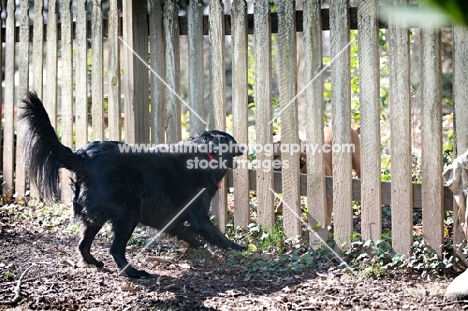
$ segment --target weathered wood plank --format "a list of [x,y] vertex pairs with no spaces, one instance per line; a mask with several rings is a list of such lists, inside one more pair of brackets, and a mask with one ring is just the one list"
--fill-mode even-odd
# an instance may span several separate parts
[[300,169],[298,160],[300,156],[299,150],[294,150],[294,146],[299,147],[300,145],[298,131],[298,112],[296,99],[294,99],[297,92],[296,51],[296,34],[294,17],[295,7],[293,0],[287,0],[278,2],[279,33],[278,38],[279,86],[279,98],[281,110],[281,137],[282,143],[290,147],[290,152],[282,152],[281,157],[282,162],[289,165],[283,168],[283,178],[282,180],[284,192],[283,226],[286,237],[294,238],[299,237],[302,231],[301,224],[301,209],[299,189],[300,181]]
[[128,143],[149,143],[149,78],[147,65],[148,45],[147,5],[147,1],[140,0],[135,1],[123,0],[123,25],[124,55],[125,63],[123,79],[123,83],[125,87],[125,141]]
[[[209,25],[210,59],[211,93],[211,99],[212,113],[214,120],[214,129],[226,131],[226,109],[225,86],[226,82],[225,63],[224,17],[224,8],[223,3],[219,0],[211,0],[209,6]],[[217,220],[220,230],[224,231],[228,220],[227,207],[227,193],[226,180],[223,179],[223,186],[216,194],[212,201],[212,211]]]
[[[165,68],[165,58],[164,54],[165,48],[163,20],[163,1],[159,0],[150,0],[149,11],[149,25],[150,29],[149,33],[150,55],[150,64],[152,69],[164,80],[166,75]],[[151,112],[151,140],[152,144],[165,143],[165,134],[166,116],[165,87],[155,74],[151,72],[150,76]]]
[[45,99],[44,103],[53,127],[57,128],[57,65],[58,61],[57,52],[57,48],[58,44],[57,39],[58,27],[57,29],[58,9],[57,0],[50,0],[48,3],[47,26],[47,43],[46,47],[47,51],[46,58],[46,85],[47,91],[45,94]]
[[335,194],[333,198],[334,216],[334,226],[335,240],[338,246],[350,241],[350,237],[353,231],[352,208],[352,194],[351,153],[340,149],[344,146],[350,144],[351,138],[350,124],[351,118],[351,110],[350,105],[351,101],[350,84],[350,54],[347,46],[349,42],[349,25],[350,21],[346,12],[349,8],[349,0],[332,0],[330,3],[330,17],[331,55],[332,59],[331,70],[331,82],[332,86],[331,101],[333,108],[333,145],[338,146],[337,151],[333,150],[332,157],[332,164],[334,181],[333,190]]
[[[389,205],[391,204],[391,198],[392,194],[391,189],[391,182],[381,181],[380,185],[382,196],[382,204]],[[413,207],[418,208],[422,207],[422,184],[412,183],[413,203]],[[444,211],[450,211],[453,209],[453,195],[448,187],[444,186],[443,190],[444,192]],[[362,180],[356,179],[352,179],[352,197],[354,201],[361,201],[361,184]],[[304,174],[301,174],[300,179],[300,196],[307,196],[308,175]],[[248,169],[249,179],[249,190],[256,191],[257,189],[257,182],[255,178],[256,174],[256,170],[252,169]],[[278,193],[282,193],[282,180],[280,172],[274,172],[274,191]],[[327,198],[332,198],[333,194],[333,178],[330,176],[326,176],[326,190]],[[233,172],[231,169],[228,173],[228,187],[233,187]],[[312,209],[316,208],[312,205]]]
[[43,51],[44,53],[44,28],[43,5],[43,1],[34,1],[34,21],[33,36],[32,71],[33,80],[32,83],[32,87],[38,94],[39,98],[43,99],[43,80],[44,58]]
[[15,24],[15,0],[9,0],[7,3],[7,14],[5,23],[6,27],[5,62],[5,74],[4,105],[3,154],[3,195],[8,194],[13,195],[14,179],[14,161],[15,157],[14,128],[14,119],[15,89],[14,81],[15,73],[15,42],[14,38]]
[[[272,113],[271,74],[271,43],[270,10],[269,1],[265,0],[259,0],[254,3],[255,25],[255,49],[254,53],[255,67],[255,83],[254,87],[255,99],[255,108],[256,144],[263,147],[272,144],[273,139],[272,134],[272,125],[269,123],[273,117]],[[257,186],[257,218],[259,223],[267,227],[273,226],[275,221],[273,208],[274,202],[274,195],[271,191],[273,188],[273,172],[271,169],[271,165],[273,158],[272,154],[266,152],[261,147],[261,152],[257,152],[257,168],[256,172]]]
[[[330,30],[329,17],[329,8],[323,8],[320,13],[321,19],[321,29],[325,31]],[[350,7],[348,12],[350,21],[350,29],[354,30],[358,29],[357,7]],[[187,16],[179,16],[177,19],[177,23],[180,30],[179,35],[188,35],[188,27]],[[299,11],[295,12],[296,18],[296,30],[301,33],[304,29],[303,26],[304,15],[303,17],[303,11]],[[278,33],[278,17],[276,12],[271,12],[271,33],[274,34]],[[225,14],[225,35],[232,35],[233,21],[231,20],[231,16]],[[248,14],[247,17],[248,34],[254,34],[254,14]],[[208,16],[203,16],[203,34],[208,36]],[[408,27],[418,28],[419,27],[417,18],[408,24]],[[379,20],[379,29],[387,29],[388,25],[383,21]],[[105,27],[106,22],[104,22],[104,30],[103,28],[104,38],[109,36],[108,28]],[[410,4],[409,7],[415,9],[419,8],[419,4]],[[91,21],[88,21],[86,29],[91,30]],[[15,41],[19,42],[18,30],[17,32],[16,30]],[[118,35],[121,36],[124,32],[120,28]],[[92,38],[91,32],[87,31],[88,38]],[[450,27],[452,24],[447,24],[443,27]],[[62,37],[59,30],[58,34],[58,38]],[[31,30],[30,41],[32,41],[32,32]],[[385,7],[386,6],[380,6],[380,8]],[[33,29],[32,25],[29,29]],[[3,42],[5,42],[3,37]]]
[[[2,29],[0,29],[0,45],[2,48],[0,48],[0,64],[3,64],[4,57],[3,52],[3,45],[1,42],[3,42],[4,36]],[[2,162],[1,164],[3,170],[3,154],[4,148],[3,144],[0,144],[0,158]],[[6,8],[2,6],[2,3],[0,3],[0,12],[2,12],[6,11]],[[0,87],[0,98],[3,98],[3,89],[4,88]],[[0,129],[0,133],[4,138],[3,128]],[[3,175],[2,173],[2,177],[3,179]],[[3,187],[2,185],[2,189],[3,191]]]
[[[43,87],[44,79],[43,75],[44,65],[44,32],[43,1],[34,1],[34,8],[33,44],[32,61],[32,77],[33,75],[32,89],[36,91],[39,97],[39,98],[43,99]],[[39,190],[37,188],[34,184],[30,183],[29,185],[30,193],[30,198],[39,198],[40,196]]]
[[[306,90],[307,119],[306,132],[306,141],[310,144],[319,146],[323,146],[324,141],[323,130],[324,125],[323,116],[323,77],[320,73],[323,66],[323,58],[322,54],[323,46],[322,39],[320,5],[320,1],[304,1],[304,37],[305,81],[312,84]],[[325,162],[323,153],[318,152],[313,154],[309,153],[307,159],[308,163],[307,168],[307,200],[309,208],[309,222],[321,239],[328,239],[328,231],[327,226],[331,221],[328,216],[327,209],[326,187],[325,178]],[[311,235],[310,244],[315,245],[321,243],[318,238]]]
[[421,28],[421,84],[420,84],[422,124],[422,167],[421,171],[422,179],[422,193],[423,213],[422,215],[424,227],[431,229],[423,231],[424,239],[428,246],[440,256],[442,256],[442,246],[444,238],[443,179],[442,118],[442,83],[441,79],[442,75],[440,53],[441,53],[440,30],[428,28]]
[[[392,245],[396,252],[404,254],[409,253],[412,243],[412,229],[413,225],[412,212],[412,178],[411,125],[410,81],[409,40],[409,36],[408,29],[402,17],[395,14],[391,18],[389,29],[388,45],[390,80],[389,94],[391,113],[391,154],[392,168],[391,172],[392,190]],[[396,5],[402,5],[408,2],[404,0],[397,0],[392,2]]]
[[366,164],[361,166],[362,189],[361,213],[362,217],[361,224],[363,240],[377,240],[381,239],[382,227],[381,229],[382,215],[381,203],[382,199],[381,187],[379,187],[381,175],[381,168],[380,113],[380,75],[378,29],[378,0],[361,0],[358,5],[358,33],[359,55],[360,89],[359,93],[361,120],[360,126],[361,130],[361,152],[361,162]]
[[119,31],[119,17],[118,0],[110,0],[109,19],[109,31],[108,44],[109,48],[108,61],[108,68],[107,77],[109,86],[108,91],[108,119],[109,139],[119,141],[121,140],[121,125],[120,104],[121,100],[120,65],[120,54],[118,37]]
[[87,0],[77,0],[76,17],[76,27],[81,30],[76,32],[75,48],[76,52],[75,57],[75,67],[76,87],[75,85],[76,92],[75,96],[76,108],[76,147],[79,148],[84,147],[88,142],[88,64],[87,59],[88,57],[86,19],[86,8]]
[[166,87],[165,89],[166,103],[166,143],[174,143],[178,142],[182,139],[181,128],[181,104],[175,93],[180,93],[180,52],[178,14],[178,8],[175,0],[169,0],[164,2],[164,17],[163,21],[164,25],[165,51],[166,81],[172,90]]
[[[17,100],[17,107],[21,106],[21,99],[23,98],[29,87],[29,50],[30,46],[29,41],[29,2],[26,0],[21,0],[20,5],[20,10],[21,12],[19,17],[20,31],[20,41],[18,45],[18,56],[17,60],[18,66],[19,80]],[[26,194],[26,179],[25,164],[23,155],[24,143],[22,135],[17,135],[16,142],[16,153],[15,184],[15,192],[18,198],[24,198]]]
[[[201,0],[194,0],[189,2],[187,16],[188,14],[188,35],[189,49],[188,54],[189,70],[189,103],[191,107],[197,114],[203,118],[205,116],[204,105],[204,83],[203,38],[203,6]],[[204,120],[200,120],[198,116],[193,113],[190,113],[190,134],[193,136],[205,129]]]
[[[455,156],[462,154],[468,149],[468,128],[466,125],[468,121],[468,99],[466,95],[468,92],[468,64],[466,60],[468,59],[468,29],[462,26],[454,26],[453,31],[453,88],[454,110],[454,130],[455,134],[454,145]],[[459,209],[457,204],[453,203],[453,244],[456,245],[460,244],[467,239],[460,225],[460,219],[465,219],[464,211]],[[462,260],[466,263],[466,257],[461,250],[454,248],[454,256]]]
[[[248,107],[246,104],[248,101],[248,87],[247,83],[248,77],[248,49],[247,26],[247,4],[245,0],[234,0],[232,4],[231,11],[233,23],[232,28],[232,70],[232,99],[233,121],[234,125],[233,134],[238,144],[248,146]],[[248,167],[240,167],[234,170],[234,180],[233,185],[235,189],[234,198],[234,226],[240,226],[247,227],[250,221],[250,199],[248,194],[249,190],[249,180]],[[248,150],[245,150],[244,155],[237,158],[242,163],[247,163],[248,159]]]
[[103,98],[104,100],[103,91],[103,38],[102,27],[103,29],[102,20],[102,0],[92,0],[93,5],[92,10],[92,27],[91,31],[92,35],[92,100],[91,112],[92,126],[92,134],[93,140],[98,141],[104,140],[104,111]]
[[[61,3],[61,30],[62,34],[61,47],[61,58],[62,62],[61,71],[61,118],[62,144],[63,144],[73,149],[73,86],[72,35],[71,0],[63,0]],[[63,169],[60,174],[61,182],[61,198],[63,203],[69,203],[71,198],[71,190],[69,186],[71,173],[67,170]]]

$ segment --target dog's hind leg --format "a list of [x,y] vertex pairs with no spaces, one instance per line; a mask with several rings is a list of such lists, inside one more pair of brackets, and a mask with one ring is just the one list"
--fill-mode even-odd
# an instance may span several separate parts
[[129,277],[134,278],[147,277],[151,277],[151,275],[145,271],[136,269],[131,266],[126,259],[125,254],[126,245],[139,221],[138,217],[132,217],[129,213],[125,213],[121,215],[120,214],[118,219],[113,219],[112,222],[114,234],[114,240],[110,249],[110,252],[120,270],[119,273],[123,272]]
[[90,253],[91,245],[95,237],[99,231],[102,227],[102,225],[91,225],[83,224],[82,237],[78,245],[78,248],[81,254],[83,259],[86,263],[95,265],[97,267],[103,267],[103,262],[95,259]]

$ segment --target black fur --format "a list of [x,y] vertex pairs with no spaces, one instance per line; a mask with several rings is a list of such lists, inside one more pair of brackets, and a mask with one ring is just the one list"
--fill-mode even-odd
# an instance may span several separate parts
[[[138,223],[160,229],[164,228],[202,189],[206,188],[166,230],[170,234],[184,240],[194,247],[203,245],[198,236],[219,248],[230,248],[241,250],[246,248],[229,240],[210,222],[209,215],[210,202],[218,189],[218,184],[226,172],[227,168],[189,169],[188,163],[197,158],[209,162],[213,156],[219,163],[223,163],[232,168],[234,156],[242,154],[240,150],[225,152],[220,148],[228,144],[237,147],[234,137],[220,131],[207,131],[201,133],[187,142],[177,145],[194,147],[191,153],[173,152],[163,152],[160,146],[148,152],[121,152],[121,148],[129,146],[119,142],[113,141],[93,142],[75,152],[61,144],[57,137],[42,103],[35,93],[28,92],[20,117],[25,123],[26,155],[31,182],[36,185],[45,199],[49,201],[55,200],[58,186],[58,170],[62,167],[74,172],[72,182],[74,214],[83,222],[83,232],[78,247],[85,262],[99,266],[104,266],[102,262],[95,259],[90,253],[91,244],[97,233],[107,221],[111,221],[115,236],[110,251],[119,268],[131,277],[150,276],[145,271],[133,269],[125,258],[125,248],[127,242]],[[213,148],[210,152],[206,152],[208,146]]]

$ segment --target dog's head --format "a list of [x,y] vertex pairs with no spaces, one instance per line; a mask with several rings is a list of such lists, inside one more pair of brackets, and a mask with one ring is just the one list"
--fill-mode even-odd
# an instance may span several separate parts
[[190,142],[200,145],[209,145],[209,153],[213,156],[217,158],[224,158],[230,160],[230,164],[234,157],[244,154],[244,148],[237,144],[236,140],[230,135],[224,132],[216,130],[209,131],[203,131],[195,136],[190,138]]

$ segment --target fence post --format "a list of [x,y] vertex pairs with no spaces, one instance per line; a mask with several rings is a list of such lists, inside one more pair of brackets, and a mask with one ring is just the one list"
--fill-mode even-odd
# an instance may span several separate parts
[[[390,80],[389,92],[391,113],[391,155],[392,167],[391,174],[392,230],[392,245],[395,251],[399,253],[406,254],[410,252],[412,244],[413,211],[412,190],[411,116],[410,86],[409,37],[408,29],[402,17],[397,15],[397,13],[390,13],[388,45]],[[404,0],[396,0],[392,3],[396,5],[402,5],[408,2]]]
[[378,11],[378,0],[361,0],[358,5],[358,33],[359,55],[360,89],[359,94],[361,118],[360,128],[361,136],[361,165],[361,177],[362,181],[361,186],[361,212],[362,218],[361,227],[363,240],[377,240],[381,239],[382,229],[382,210],[381,203],[382,199],[381,182],[381,170],[380,111],[380,80]]
[[[272,144],[273,139],[272,134],[272,125],[269,123],[273,117],[272,112],[271,75],[271,26],[270,5],[268,0],[256,0],[254,6],[254,15],[255,49],[254,53],[255,63],[255,84],[254,88],[255,96],[255,108],[256,144],[262,147]],[[274,211],[274,195],[271,191],[274,187],[274,173],[271,167],[273,157],[272,154],[267,154],[263,149],[256,154],[257,158],[257,167],[256,171],[257,185],[257,214],[258,222],[267,227],[271,227],[275,224]],[[261,165],[271,166],[264,168]]]
[[[233,121],[234,125],[233,132],[234,136],[238,143],[247,146],[248,142],[248,86],[246,81],[248,80],[248,51],[247,28],[247,4],[245,0],[234,0],[231,8],[232,38],[232,97]],[[240,226],[247,227],[250,219],[249,175],[247,167],[238,167],[233,173],[235,193],[234,194],[234,222],[235,226]],[[244,164],[248,161],[248,150],[245,150],[243,155],[237,158]]]
[[[351,110],[350,105],[351,101],[350,84],[350,59],[349,46],[343,51],[350,39],[349,32],[350,27],[349,10],[349,0],[332,0],[330,3],[330,25],[331,47],[331,82],[332,86],[331,99],[331,104],[333,108],[333,145],[339,147],[344,146],[349,144],[351,140],[350,124],[351,120]],[[336,152],[332,149],[333,188],[334,226],[335,240],[340,248],[343,242],[350,242],[350,237],[353,231],[352,192],[351,153],[343,150]]]

